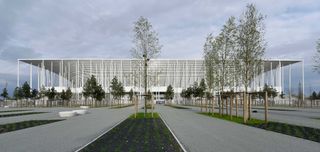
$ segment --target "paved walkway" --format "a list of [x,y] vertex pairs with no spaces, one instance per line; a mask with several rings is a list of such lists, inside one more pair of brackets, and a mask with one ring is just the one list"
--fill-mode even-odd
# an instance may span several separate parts
[[[133,106],[128,108],[117,109],[101,108],[97,108],[89,109],[90,114],[83,115],[70,118],[66,120],[45,125],[24,129],[12,132],[5,133],[0,135],[0,151],[3,152],[70,152],[76,150],[90,141],[99,135],[103,132],[107,130],[120,121],[128,117],[133,111]],[[45,114],[33,115],[33,119],[44,118],[50,118],[57,117],[57,111],[62,110],[59,108],[48,108],[47,110],[52,111],[49,115]],[[18,118],[18,116],[15,121],[20,120],[25,120],[27,119],[22,117]],[[47,111],[43,109],[40,111]]]
[[277,133],[230,122],[205,116],[198,114],[196,114],[194,110],[179,109],[163,106],[157,106],[157,111],[161,113],[162,116],[179,139],[188,151],[193,152],[212,152],[210,151],[219,152],[312,152],[319,151],[320,147],[319,143],[314,142]]
[[[45,120],[58,119],[62,119],[58,116],[58,112],[62,111],[73,110],[80,109],[78,108],[67,108],[60,107],[56,108],[15,108],[5,109],[8,110],[31,110],[29,111],[20,111],[12,112],[0,113],[0,114],[4,115],[16,113],[20,113],[39,112],[46,112],[48,113],[35,114],[27,115],[23,115],[10,117],[6,117],[0,118],[0,124],[14,123],[17,122],[29,120]],[[1,109],[0,109],[0,111],[6,111]],[[65,119],[69,119],[71,118],[67,118]]]

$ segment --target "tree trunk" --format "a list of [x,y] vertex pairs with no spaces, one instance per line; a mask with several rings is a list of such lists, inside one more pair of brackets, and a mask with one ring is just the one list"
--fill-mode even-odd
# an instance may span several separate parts
[[200,98],[200,107],[202,113],[202,98]]
[[248,118],[250,121],[251,117],[251,111],[252,97],[250,93],[248,96]]
[[226,108],[225,112],[226,110],[226,115],[230,114],[228,112],[228,97],[226,97],[225,102],[226,102],[226,106],[225,106]]
[[214,115],[214,108],[215,100],[214,95],[211,100],[212,100],[212,115]]
[[205,107],[206,105],[205,109],[206,107],[206,112],[208,112],[208,102],[206,97],[205,100]]
[[222,98],[221,97],[221,93],[218,98],[218,102],[219,110],[219,115],[222,115],[221,106],[221,102]]
[[231,95],[230,106],[230,117],[232,121],[232,115],[233,101],[233,95]]
[[243,97],[244,96],[243,100],[244,98],[243,103],[243,122],[246,123],[247,123],[248,117],[248,112],[247,97],[247,93],[244,93]]
[[222,108],[222,116],[224,113],[224,98],[220,98],[223,99],[219,102],[223,105],[221,106]]
[[236,104],[235,102],[236,106],[236,118],[238,115],[238,99],[237,95],[235,95],[236,101],[235,100]]

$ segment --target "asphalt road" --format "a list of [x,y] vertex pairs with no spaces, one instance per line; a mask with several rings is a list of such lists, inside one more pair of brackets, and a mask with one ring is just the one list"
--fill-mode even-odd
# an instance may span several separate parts
[[187,109],[179,109],[163,106],[157,106],[157,110],[162,116],[187,150],[187,151],[198,152],[230,152],[234,151],[241,152],[311,152],[319,151],[320,147],[319,143],[298,138],[264,130],[218,119],[205,116],[195,113],[197,110]]

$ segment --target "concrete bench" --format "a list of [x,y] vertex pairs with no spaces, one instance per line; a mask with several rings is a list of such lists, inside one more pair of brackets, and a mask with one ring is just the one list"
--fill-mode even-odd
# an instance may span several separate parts
[[62,117],[72,117],[77,115],[77,113],[73,111],[61,111],[63,112],[59,112],[59,116]]
[[89,109],[89,106],[80,106],[81,109]]
[[78,115],[88,114],[87,113],[89,112],[86,110],[82,109],[80,110],[73,110],[73,112],[74,112]]

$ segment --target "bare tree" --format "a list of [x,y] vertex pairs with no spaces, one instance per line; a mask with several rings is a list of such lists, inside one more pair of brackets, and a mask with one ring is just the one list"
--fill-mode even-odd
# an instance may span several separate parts
[[[150,22],[146,18],[142,17],[140,17],[137,22],[134,23],[134,27],[133,32],[134,30],[134,35],[133,40],[134,46],[131,51],[133,57],[139,59],[143,59],[144,61],[144,83],[145,95],[148,95],[147,94],[147,67],[149,59],[157,57],[160,53],[160,51],[162,47],[159,43],[158,34],[154,31]],[[147,107],[146,109],[147,104],[146,100],[146,96],[145,97],[145,115],[147,112]]]
[[255,74],[259,73],[256,67],[260,67],[262,63],[262,57],[263,57],[266,45],[264,38],[264,26],[263,21],[265,17],[262,14],[261,15],[253,4],[247,5],[247,10],[243,14],[243,15],[239,21],[238,32],[238,37],[237,41],[238,41],[239,48],[237,56],[240,60],[240,62],[242,73],[242,82],[244,86],[245,90],[244,107],[243,111],[244,113],[243,117],[246,124],[248,115],[247,103],[247,99],[246,95],[248,91],[248,88]]
[[205,55],[206,77],[208,84],[209,90],[211,91],[214,81],[218,81],[218,90],[220,94],[219,112],[221,115],[221,96],[226,89],[230,89],[230,85],[232,84],[233,80],[234,69],[231,68],[234,62],[235,55],[237,27],[235,21],[235,19],[232,15],[227,21],[220,33],[216,38],[213,38],[211,34],[207,37],[204,50]]
[[[216,78],[217,72],[215,68],[216,64],[213,62],[215,61],[214,58],[216,57],[214,53],[216,52],[212,51],[213,48],[214,50],[215,45],[215,41],[213,36],[211,35],[213,34],[209,34],[206,39],[206,41],[204,47],[204,57],[205,73],[205,77],[208,87],[208,94],[213,95],[215,88]],[[212,112],[214,112],[214,105],[213,100],[210,96],[210,101],[212,105]]]

